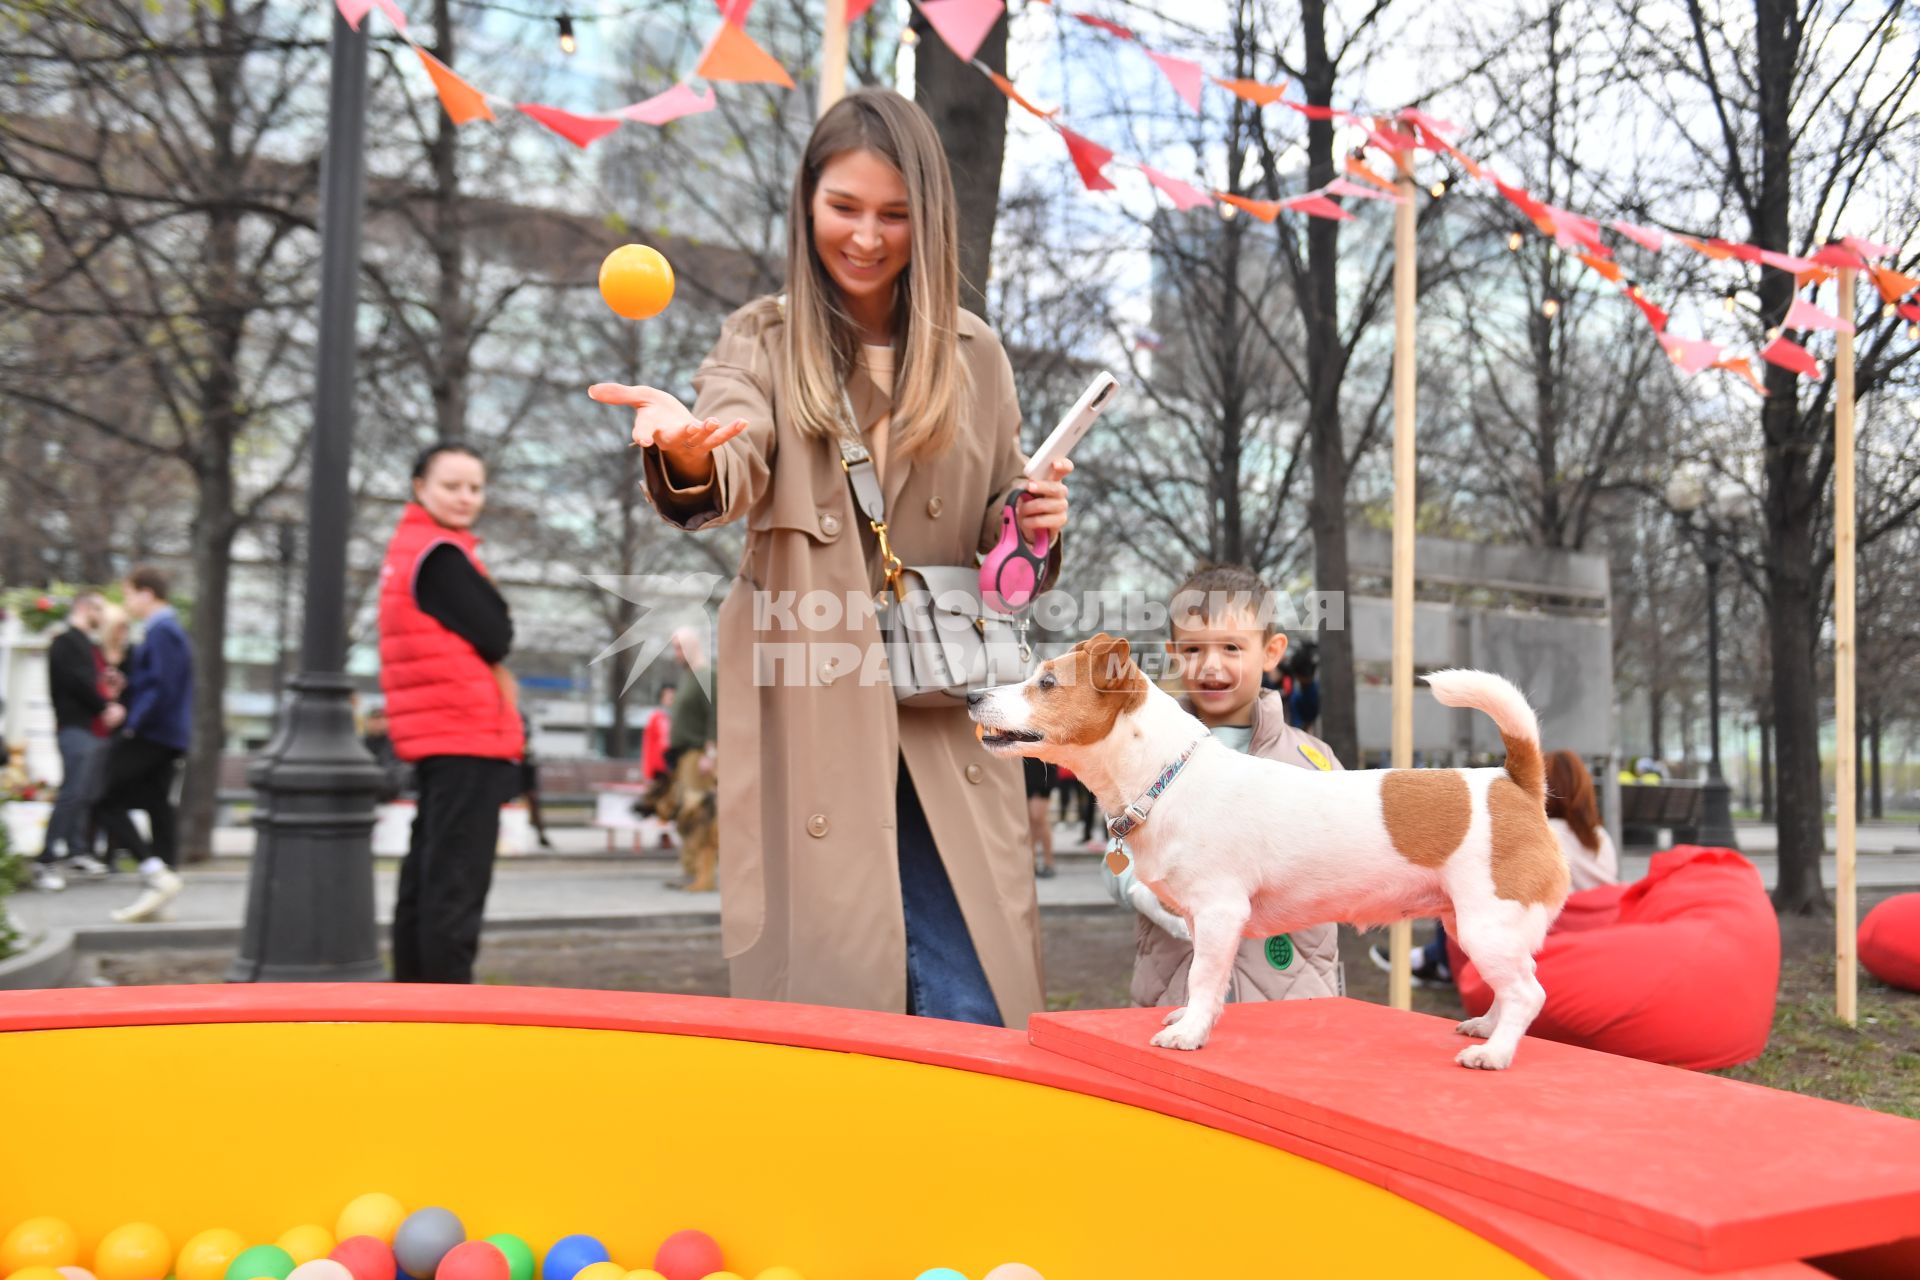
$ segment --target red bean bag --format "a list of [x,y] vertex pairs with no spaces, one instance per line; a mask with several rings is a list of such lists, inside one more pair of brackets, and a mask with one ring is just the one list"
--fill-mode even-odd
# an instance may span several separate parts
[[[1572,895],[1537,959],[1537,975],[1547,994],[1546,1005],[1528,1033],[1607,1052],[1697,1070],[1731,1066],[1757,1057],[1765,1048],[1772,1023],[1781,962],[1778,921],[1756,868],[1733,850],[1681,845],[1654,856],[1646,877],[1633,884],[1600,887]],[[1461,999],[1472,1017],[1486,1012],[1493,994],[1451,938],[1452,962]]]
[[1920,992],[1920,893],[1907,893],[1888,898],[1872,909],[1861,923],[1857,935],[1858,956],[1863,966],[1883,983]]

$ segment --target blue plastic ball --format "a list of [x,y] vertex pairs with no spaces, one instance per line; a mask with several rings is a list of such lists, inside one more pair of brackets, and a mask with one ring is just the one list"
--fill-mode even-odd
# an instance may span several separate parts
[[951,1268],[941,1267],[936,1267],[922,1273],[916,1280],[968,1280],[964,1274]]
[[594,1263],[610,1261],[610,1255],[605,1245],[595,1238],[587,1235],[570,1235],[559,1240],[546,1253],[541,1270],[541,1280],[572,1280],[579,1271]]

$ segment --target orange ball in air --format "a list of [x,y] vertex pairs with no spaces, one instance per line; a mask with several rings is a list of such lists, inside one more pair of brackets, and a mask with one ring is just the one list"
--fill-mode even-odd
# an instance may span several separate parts
[[649,246],[631,244],[620,247],[608,255],[600,268],[599,287],[604,301],[617,314],[627,319],[644,320],[657,315],[672,301],[675,285],[673,270],[663,255]]

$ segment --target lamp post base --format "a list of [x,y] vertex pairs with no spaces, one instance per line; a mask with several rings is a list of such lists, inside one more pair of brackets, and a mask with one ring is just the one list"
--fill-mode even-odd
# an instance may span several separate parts
[[1706,781],[1703,788],[1702,814],[1697,839],[1702,845],[1739,850],[1731,816],[1731,787],[1715,770]]

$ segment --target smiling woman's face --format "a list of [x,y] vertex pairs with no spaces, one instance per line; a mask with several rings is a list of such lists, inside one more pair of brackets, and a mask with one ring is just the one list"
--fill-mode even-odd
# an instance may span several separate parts
[[413,482],[414,497],[436,522],[448,528],[464,530],[471,527],[484,507],[486,475],[484,463],[468,454],[449,451],[436,454],[430,462],[426,474]]
[[812,200],[813,241],[826,270],[845,296],[851,309],[890,303],[896,281],[909,262],[911,247],[908,194],[903,176],[886,159],[867,149],[836,154],[822,169]]

